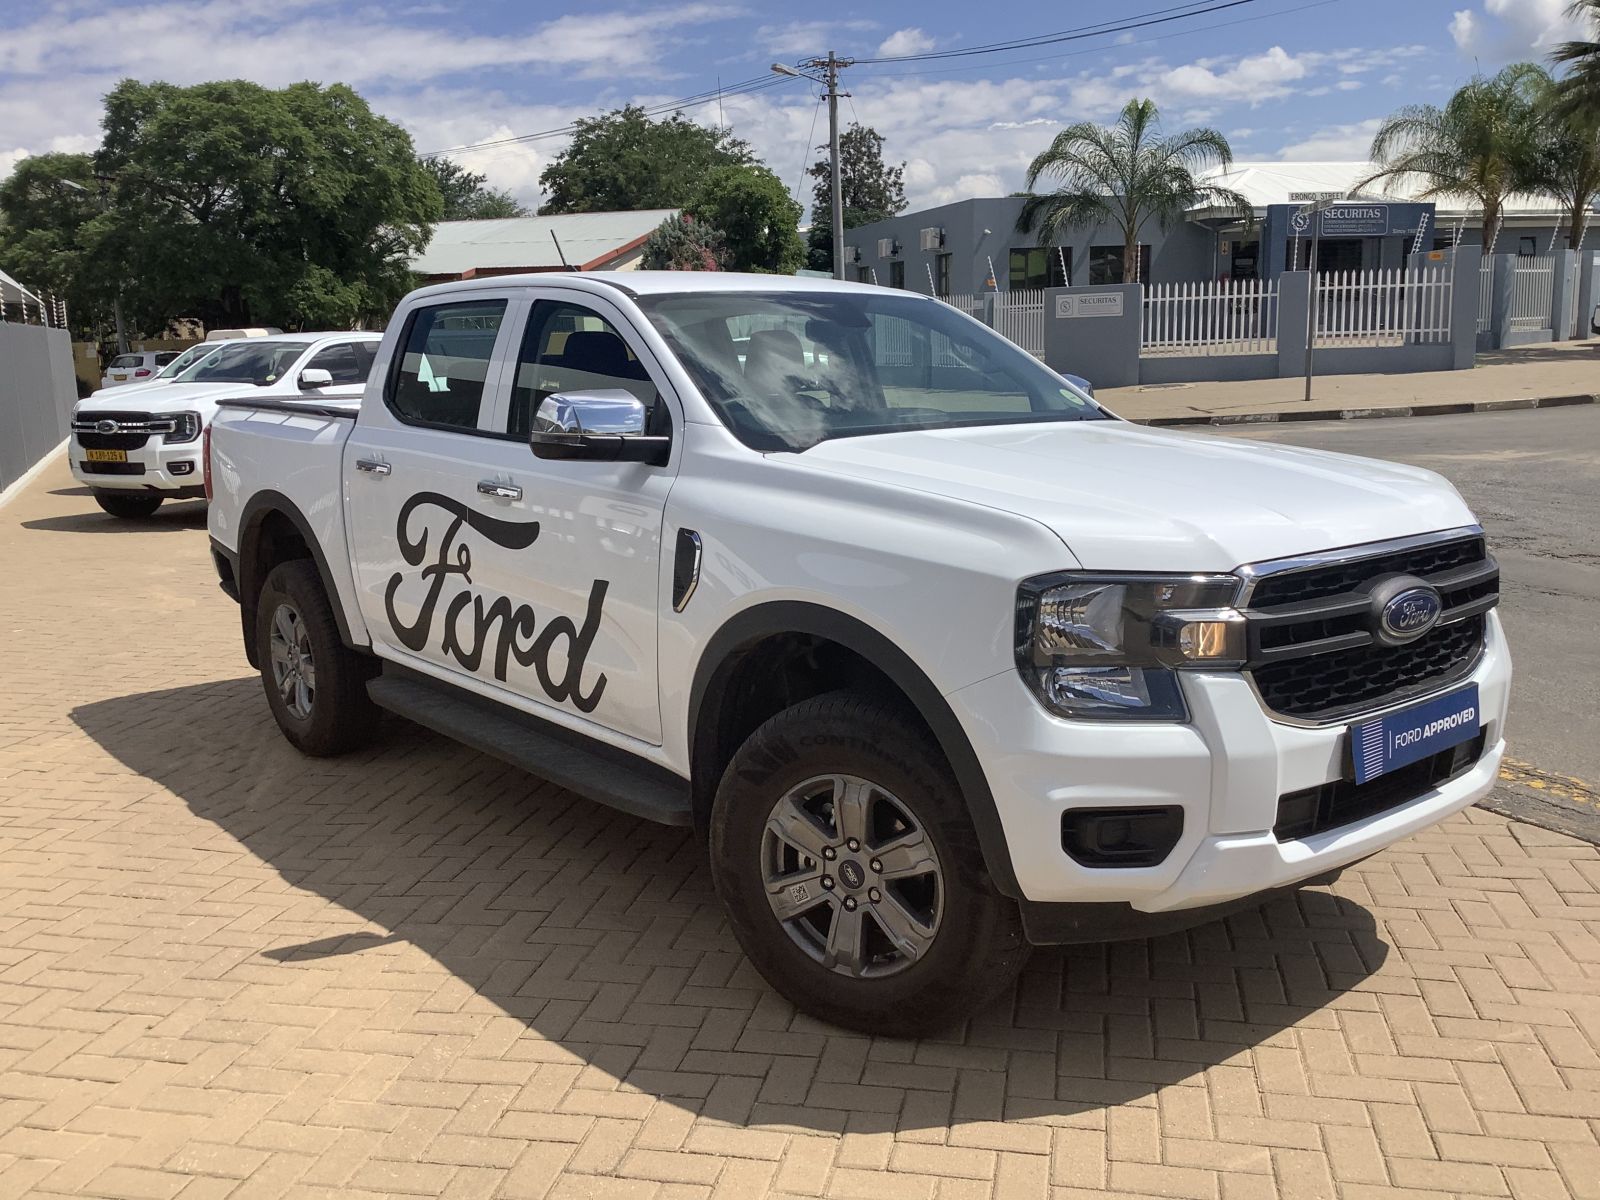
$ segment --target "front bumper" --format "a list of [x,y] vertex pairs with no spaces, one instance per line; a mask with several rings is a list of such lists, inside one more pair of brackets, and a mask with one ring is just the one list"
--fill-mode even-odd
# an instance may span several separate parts
[[75,435],[69,438],[68,448],[71,471],[76,481],[96,489],[172,493],[192,496],[203,495],[203,440],[199,438],[183,443],[164,443],[159,434],[152,434],[143,446],[126,451],[126,463],[105,464],[88,462],[86,452]]
[[[1504,725],[1512,667],[1497,614],[1490,613],[1483,655],[1471,675],[1451,688],[1477,683],[1485,738],[1482,756],[1466,772],[1380,813],[1309,837],[1281,841],[1273,834],[1280,796],[1340,779],[1345,770],[1348,723],[1310,728],[1275,720],[1265,711],[1244,675],[1193,672],[1182,679],[1192,721],[1184,724],[1066,721],[1044,711],[1014,671],[998,675],[947,696],[985,770],[1025,906],[1099,904],[1127,906],[1138,913],[1159,914],[1223,905],[1335,872],[1474,803],[1492,789],[1504,751]],[[1071,859],[1062,847],[1062,814],[1068,808],[1181,806],[1184,816],[1182,837],[1162,862],[1151,867],[1086,867]]]

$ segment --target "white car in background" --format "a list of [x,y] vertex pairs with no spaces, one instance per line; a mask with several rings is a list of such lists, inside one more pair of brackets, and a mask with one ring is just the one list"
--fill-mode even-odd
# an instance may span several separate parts
[[179,357],[180,351],[142,351],[117,355],[107,367],[101,381],[101,389],[105,390],[124,385],[148,381],[154,378],[157,372]]
[[171,383],[181,374],[200,360],[216,352],[224,346],[232,344],[232,341],[209,341],[198,343],[172,355],[170,360],[150,377],[104,387],[91,394],[87,399],[93,401],[112,389],[116,391],[120,404],[130,393]]
[[78,404],[73,413],[68,453],[74,478],[91,488],[100,507],[114,516],[134,518],[151,516],[164,500],[203,497],[202,437],[222,399],[247,393],[253,398],[313,402],[330,398],[349,402],[360,397],[382,335],[376,333],[338,332],[270,336],[213,345],[172,378],[130,394],[124,389],[99,392]]

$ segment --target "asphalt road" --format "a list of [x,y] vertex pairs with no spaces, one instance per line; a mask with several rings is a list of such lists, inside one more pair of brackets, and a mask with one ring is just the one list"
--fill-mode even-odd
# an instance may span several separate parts
[[1508,727],[1509,785],[1544,796],[1567,796],[1597,814],[1596,787],[1600,780],[1600,405],[1557,409],[1460,416],[1252,426],[1227,431],[1229,436],[1296,444],[1423,466],[1450,477],[1479,516],[1502,568],[1502,615],[1516,668]]

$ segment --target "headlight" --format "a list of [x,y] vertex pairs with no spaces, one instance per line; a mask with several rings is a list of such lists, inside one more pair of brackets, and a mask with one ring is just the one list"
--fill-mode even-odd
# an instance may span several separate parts
[[1063,573],[1026,581],[1018,589],[1016,621],[1016,660],[1025,681],[1049,710],[1063,717],[1182,721],[1187,715],[1176,671],[1183,669],[1235,669],[1245,658],[1244,617],[1231,607],[1241,582],[1230,575],[1110,575]]
[[168,443],[182,443],[192,441],[200,435],[201,421],[198,412],[180,412],[156,420],[171,421],[172,428],[163,432],[163,442]]

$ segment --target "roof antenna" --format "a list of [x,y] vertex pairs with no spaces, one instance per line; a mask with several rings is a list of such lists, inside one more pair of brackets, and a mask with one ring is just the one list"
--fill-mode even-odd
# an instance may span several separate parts
[[564,269],[571,270],[570,264],[566,260],[555,231],[552,227],[550,233],[558,254],[558,257]]

